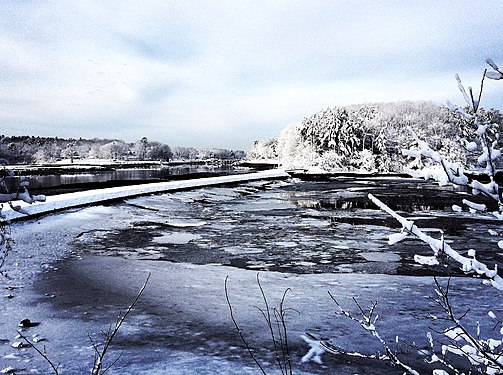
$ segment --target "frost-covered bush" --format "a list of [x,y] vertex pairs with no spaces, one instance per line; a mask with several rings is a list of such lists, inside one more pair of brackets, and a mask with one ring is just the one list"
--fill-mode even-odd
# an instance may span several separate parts
[[363,150],[355,153],[350,160],[350,165],[354,167],[356,170],[373,171],[376,169],[377,160],[373,153],[369,150]]
[[[427,139],[431,147],[445,155],[450,160],[466,167],[473,167],[477,163],[468,145],[474,140],[469,121],[457,115],[444,106],[425,101],[407,102],[367,104],[328,108],[285,128],[278,137],[276,150],[280,161],[285,168],[304,168],[315,166],[328,170],[372,170],[401,172],[404,168],[415,169],[424,167],[423,162],[406,160],[400,151],[411,147],[411,139],[406,129],[411,127],[420,139]],[[483,111],[484,116],[491,119],[495,125],[490,127],[491,134],[499,134],[503,126],[503,117],[497,110]]]
[[301,134],[302,123],[292,123],[280,132],[277,142],[277,151],[280,162],[285,168],[306,168],[314,165],[318,156],[314,149],[304,140]]
[[326,152],[321,155],[317,155],[315,166],[317,166],[326,171],[337,170],[346,170],[349,165],[349,158],[346,156],[338,154],[335,150],[331,150]]

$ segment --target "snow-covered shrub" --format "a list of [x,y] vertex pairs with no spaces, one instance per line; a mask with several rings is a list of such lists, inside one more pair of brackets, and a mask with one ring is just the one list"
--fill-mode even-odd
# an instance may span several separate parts
[[333,150],[329,150],[316,158],[316,166],[317,166],[326,171],[339,170],[344,170],[348,169],[348,157],[340,154]]
[[349,163],[357,170],[368,171],[374,171],[376,168],[376,158],[374,154],[369,150],[363,150],[355,153],[352,157]]
[[302,123],[292,123],[284,129],[281,132],[278,138],[277,145],[277,150],[280,162],[284,168],[308,168],[316,164],[319,154],[315,152],[312,146],[304,140],[301,134],[302,127]]

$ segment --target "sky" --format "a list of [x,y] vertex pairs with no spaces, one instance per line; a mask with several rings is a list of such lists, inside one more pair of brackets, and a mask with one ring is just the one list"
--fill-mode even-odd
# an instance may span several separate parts
[[[448,100],[459,105],[464,104],[454,76],[457,72],[465,84],[478,90],[487,56],[503,67],[503,9],[497,1],[449,0],[350,0],[158,0],[127,1],[3,0],[0,4],[0,134],[119,139],[132,142],[143,137],[176,146],[208,148],[248,149],[255,140],[277,137],[283,128],[325,108],[360,103],[407,100],[432,100],[441,104]],[[482,106],[502,109],[503,82],[485,80]]]

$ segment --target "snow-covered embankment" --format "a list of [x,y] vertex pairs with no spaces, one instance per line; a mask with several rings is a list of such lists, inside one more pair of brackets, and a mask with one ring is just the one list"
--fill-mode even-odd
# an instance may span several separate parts
[[18,212],[6,206],[2,211],[5,219],[10,220],[17,220],[29,217],[48,213],[69,208],[115,200],[135,196],[157,193],[219,185],[269,179],[279,179],[288,178],[290,175],[283,170],[277,169],[252,173],[215,177],[155,183],[101,189],[49,196],[46,198],[45,202],[37,202],[33,204],[29,204],[22,202],[14,202],[14,205],[22,207],[23,213]]

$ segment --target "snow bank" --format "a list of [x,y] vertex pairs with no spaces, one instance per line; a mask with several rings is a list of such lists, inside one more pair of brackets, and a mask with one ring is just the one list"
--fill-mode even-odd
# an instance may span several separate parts
[[258,180],[284,178],[290,177],[285,171],[276,169],[253,173],[205,178],[195,179],[180,181],[174,181],[127,186],[93,190],[51,196],[47,196],[45,202],[38,202],[32,205],[22,202],[14,202],[14,206],[20,206],[23,210],[24,214],[17,212],[6,206],[2,211],[3,215],[6,220],[16,220],[74,207],[92,204],[101,203],[107,201],[142,195],[172,191],[189,189],[233,183],[238,183]]

